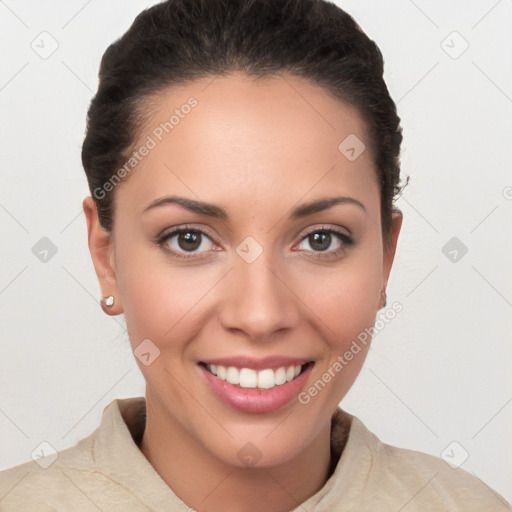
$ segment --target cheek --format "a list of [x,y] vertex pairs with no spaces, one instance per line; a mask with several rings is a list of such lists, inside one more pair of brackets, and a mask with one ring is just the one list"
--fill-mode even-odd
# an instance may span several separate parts
[[322,361],[315,367],[307,387],[299,394],[299,402],[310,410],[313,417],[317,415],[321,416],[334,409],[345,396],[354,383],[364,364],[371,342],[371,328],[374,324],[376,313],[375,303],[378,284],[375,274],[365,266],[357,270],[355,265],[343,272],[339,272],[336,276],[322,282],[323,293],[319,292],[313,296],[310,306],[318,318],[315,327],[318,337],[325,343]]
[[373,324],[377,310],[380,293],[382,260],[378,252],[360,249],[357,254],[352,254],[341,266],[327,270],[323,268],[317,268],[314,272],[304,273],[299,280],[301,290],[298,296],[303,297],[306,305],[318,319],[318,325],[323,326],[322,331],[333,347],[341,350],[348,340],[356,336],[367,327]]
[[321,365],[316,370],[312,382],[322,381],[315,389],[311,389],[311,397],[316,396],[318,389],[328,388],[331,392],[323,394],[320,400],[316,399],[316,406],[320,407],[324,400],[334,406],[343,398],[354,382],[362,367],[371,342],[371,328],[374,324],[380,295],[382,260],[377,250],[362,250],[356,255],[346,259],[346,263],[330,273],[320,270],[315,274],[309,274],[306,280],[302,280],[301,297],[308,297],[307,306],[314,314],[309,314],[310,319],[316,318],[314,327],[325,343],[327,351]]
[[194,267],[178,267],[167,264],[164,256],[155,250],[139,249],[132,247],[125,254],[130,255],[119,259],[117,267],[118,288],[122,297],[124,313],[133,349],[144,339],[152,339],[158,346],[167,345],[166,349],[179,349],[179,340],[184,338],[184,332],[190,333],[194,326],[198,325],[198,315],[200,311],[200,301],[215,284],[216,276],[212,268],[201,270],[200,275]]

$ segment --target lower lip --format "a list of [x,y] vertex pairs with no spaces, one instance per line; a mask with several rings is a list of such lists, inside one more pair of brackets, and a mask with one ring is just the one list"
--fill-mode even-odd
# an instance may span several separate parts
[[276,410],[284,406],[297,397],[307,381],[313,365],[309,364],[305,370],[297,377],[292,380],[284,384],[276,386],[270,389],[248,388],[243,388],[229,383],[218,378],[201,365],[199,366],[209,385],[213,392],[226,404],[237,410],[249,413],[264,413]]

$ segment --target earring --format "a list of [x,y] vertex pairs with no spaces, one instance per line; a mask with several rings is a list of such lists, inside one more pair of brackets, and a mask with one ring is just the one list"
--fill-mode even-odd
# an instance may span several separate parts
[[101,301],[103,305],[110,308],[111,307],[114,305],[114,296],[112,295],[108,296],[101,299]]
[[386,307],[387,300],[386,291],[385,289],[382,289],[381,293],[381,297],[383,297],[383,302],[381,306],[381,309],[385,307]]

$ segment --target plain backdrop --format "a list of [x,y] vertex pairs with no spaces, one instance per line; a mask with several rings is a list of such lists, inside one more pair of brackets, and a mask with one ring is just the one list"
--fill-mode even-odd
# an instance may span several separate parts
[[[385,77],[403,124],[402,174],[412,179],[397,203],[405,217],[388,289],[388,304],[399,301],[404,309],[376,336],[363,371],[342,404],[385,442],[439,456],[448,453],[507,499],[512,501],[512,384],[512,236],[512,2],[508,0],[411,1],[340,0],[336,3],[349,12],[380,48],[385,58]],[[1,173],[0,206],[1,237],[0,296],[1,333],[0,360],[0,470],[26,461],[43,440],[60,450],[71,446],[97,428],[104,407],[114,399],[144,395],[144,382],[129,346],[123,317],[104,316],[99,305],[100,292],[87,247],[85,219],[81,207],[82,198],[89,194],[80,158],[88,104],[96,90],[98,67],[105,48],[123,33],[142,9],[157,2],[113,0],[22,1],[0,1],[1,62],[0,73],[0,157]],[[41,258],[40,247],[48,251],[45,262]]]

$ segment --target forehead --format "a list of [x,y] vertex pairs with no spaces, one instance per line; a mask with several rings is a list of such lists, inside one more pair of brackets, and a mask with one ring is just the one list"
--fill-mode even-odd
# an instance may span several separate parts
[[166,193],[188,192],[189,197],[204,195],[208,190],[208,200],[247,201],[259,199],[281,201],[288,196],[293,203],[315,189],[325,192],[334,189],[348,193],[366,190],[379,191],[365,123],[356,108],[330,95],[325,89],[299,78],[285,75],[254,79],[238,72],[229,75],[205,78],[163,90],[152,96],[146,104],[147,114],[134,147],[151,146],[132,173],[122,194],[129,197],[131,204],[146,203]]

